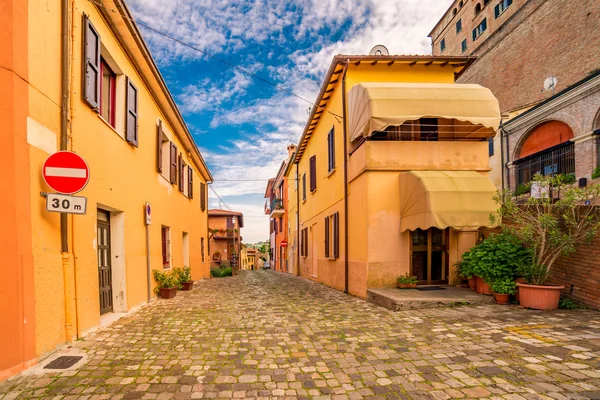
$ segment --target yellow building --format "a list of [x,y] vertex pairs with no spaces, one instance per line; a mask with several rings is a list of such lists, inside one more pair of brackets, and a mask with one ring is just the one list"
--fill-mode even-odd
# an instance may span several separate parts
[[[12,134],[20,148],[21,171],[28,171],[29,209],[19,211],[19,223],[31,226],[30,246],[21,256],[28,281],[20,296],[36,302],[28,314],[27,353],[35,356],[7,357],[0,365],[0,379],[7,377],[63,344],[80,337],[101,324],[148,301],[155,283],[150,271],[190,265],[194,279],[209,278],[209,260],[207,254],[207,184],[212,177],[123,0],[68,0],[43,3],[36,1],[0,0],[0,9],[9,11],[3,18],[2,38],[14,25],[25,31],[19,36],[4,42],[11,54],[18,54],[20,83],[12,97],[21,99],[23,124],[15,125]],[[90,183],[77,195],[87,197],[86,215],[67,215],[47,211],[44,194],[51,191],[42,178],[42,165],[49,155],[60,150],[74,151],[85,159],[90,169]],[[2,344],[20,351],[20,338],[8,333]],[[14,85],[2,75],[2,92]],[[147,202],[151,208],[150,225],[146,225],[145,213]],[[26,272],[31,259],[31,276]]]
[[477,85],[458,85],[453,80],[473,62],[473,57],[395,56],[339,56],[334,57],[300,141],[294,163],[287,171],[289,179],[297,179],[298,185],[289,185],[289,224],[298,240],[295,268],[300,275],[365,298],[368,288],[394,286],[398,277],[407,273],[417,276],[421,284],[455,283],[454,263],[477,241],[477,229],[490,225],[489,215],[497,210],[493,198],[496,188],[487,176],[489,171],[488,139],[494,136],[500,121],[498,103],[490,91]]

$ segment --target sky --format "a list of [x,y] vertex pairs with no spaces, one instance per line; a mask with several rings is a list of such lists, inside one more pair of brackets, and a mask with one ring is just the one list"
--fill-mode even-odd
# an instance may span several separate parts
[[[427,35],[453,0],[151,0],[128,0],[129,5],[137,21],[152,28],[139,27],[143,36],[215,180],[211,185],[221,200],[209,189],[209,207],[229,209],[243,213],[245,225],[241,233],[246,244],[269,239],[269,217],[264,215],[264,196],[267,180],[276,175],[282,162],[287,156],[287,145],[298,142],[307,120],[310,102],[315,102],[322,80],[335,54],[368,54],[370,49],[377,44],[384,44],[392,54],[431,54],[431,43]],[[224,60],[286,89],[280,90],[209,56]],[[194,50],[157,33],[153,29],[192,46]]]

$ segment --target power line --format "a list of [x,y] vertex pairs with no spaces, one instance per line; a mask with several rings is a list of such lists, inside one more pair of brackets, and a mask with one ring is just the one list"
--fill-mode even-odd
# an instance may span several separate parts
[[230,211],[232,211],[231,207],[221,198],[212,185],[208,185],[208,186],[213,192],[217,197],[219,199],[220,203],[224,204]]
[[[119,14],[122,18],[127,19],[158,34],[184,46],[200,53],[208,57],[218,61],[228,66],[241,72],[246,75],[261,81],[275,88],[310,104],[315,107],[320,108],[316,103],[309,100],[278,84],[253,73],[239,66],[205,51],[163,32],[143,23],[127,17],[118,12],[117,10],[109,8],[101,4],[94,0],[87,0],[90,2],[113,13]],[[343,118],[343,117],[329,110],[325,110],[336,118]]]

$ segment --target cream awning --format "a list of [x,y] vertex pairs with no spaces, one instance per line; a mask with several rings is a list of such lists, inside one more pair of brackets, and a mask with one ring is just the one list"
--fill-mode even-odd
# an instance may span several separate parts
[[473,84],[440,84],[418,83],[370,82],[363,82],[352,87],[348,96],[349,131],[351,140],[355,140],[362,136],[367,137],[376,131],[382,131],[389,126],[398,126],[408,121],[426,117],[454,119],[467,122],[496,130],[500,123],[501,116],[498,102],[490,90],[479,85]]
[[411,171],[400,174],[400,203],[401,231],[421,229],[425,230],[434,227],[441,229],[451,227],[460,230],[470,230],[482,227],[494,227],[498,225],[490,222],[490,214],[498,214],[498,206],[493,198],[496,193],[496,188],[489,178],[474,171]]

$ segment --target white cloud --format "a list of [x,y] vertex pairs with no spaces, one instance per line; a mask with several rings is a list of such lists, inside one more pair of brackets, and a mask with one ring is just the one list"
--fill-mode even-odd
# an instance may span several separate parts
[[177,96],[177,102],[180,108],[183,113],[189,113],[202,112],[208,110],[214,110],[218,108],[225,102],[232,101],[235,97],[243,94],[251,83],[251,79],[236,69],[232,75],[222,81],[214,82],[206,80],[196,85],[188,85],[183,88],[182,93]]

